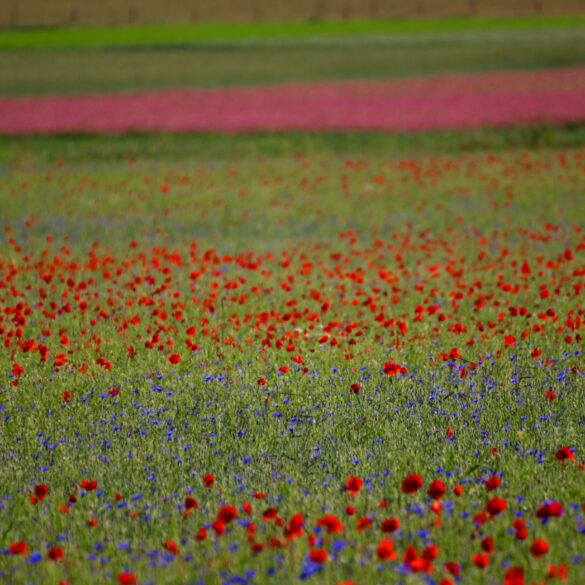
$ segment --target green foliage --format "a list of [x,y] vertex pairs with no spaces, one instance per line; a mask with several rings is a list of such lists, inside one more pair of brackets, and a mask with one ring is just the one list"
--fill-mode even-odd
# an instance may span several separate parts
[[374,79],[459,72],[467,73],[508,69],[534,69],[578,66],[585,63],[585,29],[581,18],[520,19],[507,20],[373,21],[243,25],[239,24],[184,27],[157,27],[0,31],[0,95],[19,96],[142,90],[183,87],[216,87],[323,80]]
[[358,20],[336,21],[232,23],[195,23],[179,25],[160,24],[107,27],[82,27],[11,29],[0,30],[0,50],[65,48],[75,49],[93,47],[146,47],[154,45],[194,45],[257,43],[288,43],[297,40],[303,43],[313,40],[336,39],[347,37],[373,36],[401,40],[402,36],[476,34],[496,32],[511,35],[529,32],[541,34],[551,30],[572,31],[585,25],[585,16],[554,16],[499,18],[449,18],[421,20]]

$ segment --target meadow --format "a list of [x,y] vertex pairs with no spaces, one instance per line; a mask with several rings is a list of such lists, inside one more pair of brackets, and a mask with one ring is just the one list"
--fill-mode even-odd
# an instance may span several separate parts
[[0,287],[3,383],[0,387],[0,576],[5,583],[271,583],[275,582],[479,584],[580,583],[585,578],[584,437],[582,348],[585,232],[582,194],[585,184],[581,126],[406,134],[321,134],[1,138],[0,147],[1,200]]
[[583,16],[543,16],[515,18],[460,18],[425,20],[381,20],[266,23],[200,23],[177,25],[151,25],[0,30],[0,96],[31,96],[177,88],[202,88],[335,80],[382,79],[451,73],[473,73],[504,70],[532,70],[581,66],[585,61],[585,21]]
[[[0,464],[0,582],[11,584],[264,584],[303,581],[329,585],[582,584],[585,580],[585,391],[583,357],[585,266],[585,126],[573,104],[579,102],[585,30],[582,16],[401,21],[344,21],[1,30],[0,35],[0,125],[34,133],[26,137],[0,135]],[[501,90],[506,102],[525,98],[524,114],[544,97],[575,117],[495,129],[482,100],[473,110],[484,127],[412,132],[238,132],[237,115],[226,133],[148,133],[149,108],[133,133],[87,134],[33,135],[52,121],[45,103],[11,98],[115,92],[114,100],[142,90],[227,87],[226,119],[253,97],[297,87],[294,82],[332,80],[360,95],[401,95],[409,103],[450,83],[451,108],[435,114],[451,124],[477,79],[487,97]],[[61,99],[75,118],[74,103],[96,101],[96,121],[121,119],[101,95]],[[363,111],[389,114],[389,102],[380,100]],[[425,80],[393,78],[436,75],[429,91]],[[179,131],[187,120],[174,112]]]

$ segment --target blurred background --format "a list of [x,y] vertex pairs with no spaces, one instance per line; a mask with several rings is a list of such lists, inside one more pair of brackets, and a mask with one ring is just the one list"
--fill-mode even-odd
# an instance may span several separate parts
[[334,19],[469,16],[505,16],[551,14],[572,14],[585,13],[585,0],[341,0],[164,0],[103,0],[96,2],[85,0],[1,0],[0,5],[0,27],[84,25],[97,25],[162,22],[169,23],[182,23],[198,21],[280,21],[289,20],[300,21]]
[[62,95],[174,88],[210,88],[334,80],[377,79],[508,70],[535,70],[585,65],[585,0],[270,0],[99,0],[0,0],[0,96],[12,97]]
[[[486,109],[476,101],[461,101],[471,80],[460,74],[476,76],[475,100],[497,91],[501,101],[490,106],[495,113],[512,106],[506,95],[516,91],[541,109],[530,119],[542,122],[583,119],[580,104],[585,102],[585,0],[164,0],[0,0],[0,133],[16,128],[44,132],[50,121],[63,131],[90,131],[98,120],[127,119],[139,110],[137,104],[124,112],[122,102],[103,94],[152,96],[161,90],[251,88],[263,93],[258,104],[271,103],[274,126],[254,122],[253,128],[298,128],[287,116],[304,109],[307,93],[316,96],[325,82],[380,81],[411,78],[442,79],[452,93],[448,108],[437,101],[447,90],[428,90],[424,83],[408,90],[403,107],[391,101],[375,104],[372,89],[355,90],[351,112],[398,111],[413,119],[435,109],[445,119],[446,110],[476,112],[479,124]],[[143,119],[160,128],[194,130],[188,125],[167,126],[167,120],[203,118],[201,100],[183,93],[163,103],[142,102],[141,117],[131,128],[145,130]],[[260,104],[244,115],[246,100],[234,100],[227,91],[223,107],[215,97],[211,101],[216,116],[238,120],[238,129],[250,128],[250,120],[266,108]],[[343,104],[348,95],[343,85],[328,84],[329,98],[311,111],[333,112],[332,103]],[[93,110],[84,112],[82,100],[74,106],[54,101],[72,96],[95,96]],[[483,73],[514,72],[512,76],[477,81]],[[562,87],[545,80],[556,72],[563,77]],[[392,100],[402,92],[394,86],[383,99]],[[270,93],[276,84],[293,93]],[[563,90],[563,106],[551,92]],[[529,74],[542,74],[536,87]],[[516,112],[509,122],[526,120]],[[15,105],[10,99],[35,98]],[[380,129],[379,122],[369,122],[366,127]],[[522,101],[521,115],[528,109]]]

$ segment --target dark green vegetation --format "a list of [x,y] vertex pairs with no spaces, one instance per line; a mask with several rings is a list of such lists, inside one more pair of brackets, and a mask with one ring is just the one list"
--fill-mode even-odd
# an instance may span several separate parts
[[476,72],[506,69],[533,69],[576,66],[585,64],[585,45],[582,28],[576,27],[566,34],[548,30],[532,30],[525,36],[505,33],[490,40],[474,34],[458,33],[442,38],[428,39],[415,35],[399,41],[366,37],[320,43],[260,45],[255,44],[156,48],[148,46],[137,48],[70,50],[8,50],[0,52],[0,94],[13,96],[59,94],[112,91],[150,90],[173,87],[214,87],[300,81],[359,79],[438,74],[448,72]]
[[410,156],[500,150],[508,148],[544,149],[549,148],[576,148],[585,143],[585,126],[577,124],[562,126],[532,126],[508,128],[485,128],[476,130],[390,133],[378,132],[338,132],[322,133],[314,132],[219,134],[208,133],[192,134],[135,134],[112,136],[95,135],[19,137],[0,136],[0,163],[5,173],[11,165],[52,165],[62,159],[72,163],[92,161],[115,161],[130,157],[171,161],[187,157],[210,161],[234,161],[262,156],[289,156],[293,153],[318,154],[325,156]]

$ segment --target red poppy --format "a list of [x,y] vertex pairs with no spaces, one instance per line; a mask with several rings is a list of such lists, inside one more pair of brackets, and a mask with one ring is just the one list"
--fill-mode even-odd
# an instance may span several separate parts
[[379,559],[383,561],[390,560],[397,560],[397,555],[392,540],[388,539],[382,539],[379,543],[377,550],[377,555]]
[[163,546],[164,546],[164,548],[170,552],[175,556],[176,556],[180,553],[179,552],[178,548],[175,542],[171,539],[167,539]]
[[324,549],[312,549],[309,554],[310,559],[312,562],[319,563],[323,563],[327,560],[328,556],[328,552]]
[[481,550],[489,554],[492,554],[494,550],[494,546],[493,537],[489,536],[488,536],[481,541]]
[[499,487],[501,484],[501,479],[497,476],[491,476],[486,482],[485,486],[487,491],[492,491]]
[[18,377],[19,377],[24,374],[25,370],[23,367],[18,364],[14,363],[13,366],[12,370],[13,376]]
[[439,555],[439,547],[435,544],[430,544],[423,549],[422,554],[422,558],[432,561]]
[[351,476],[347,478],[346,485],[342,488],[350,493],[354,497],[361,489],[363,485],[363,481],[360,477]]
[[387,533],[392,533],[400,528],[400,523],[398,518],[392,517],[394,518],[385,519],[381,524],[381,528],[382,532]]
[[545,555],[549,552],[549,546],[546,540],[542,539],[535,539],[530,547],[530,551],[532,555],[538,558]]
[[490,557],[486,554],[482,553],[477,553],[472,556],[472,561],[478,568],[482,569],[488,566],[490,561]]
[[252,542],[251,548],[252,552],[257,553],[261,552],[264,548],[264,544],[259,542],[254,542],[253,544]]
[[225,524],[228,524],[238,516],[238,512],[236,507],[229,505],[221,507],[219,511],[216,519]]
[[64,550],[62,548],[58,547],[52,547],[48,550],[47,557],[47,558],[54,561],[58,561],[63,558],[64,554]]
[[358,394],[360,391],[360,384],[356,383],[355,383],[350,386],[352,393]]
[[212,474],[207,474],[203,477],[203,481],[206,487],[208,488],[212,487],[211,486],[215,481],[215,476]]
[[326,515],[317,520],[316,525],[326,528],[327,532],[331,534],[335,532],[343,532],[343,524],[338,520],[336,516],[331,514],[332,515]]
[[298,513],[292,516],[289,520],[286,531],[289,538],[299,537],[302,535],[304,523],[304,518],[302,514]]
[[417,559],[418,557],[418,553],[417,548],[413,545],[409,545],[405,550],[403,557],[403,560],[404,564],[411,564],[413,560]]
[[475,515],[473,520],[474,522],[477,526],[481,526],[490,519],[489,515],[485,512],[481,512]]
[[545,504],[541,505],[538,509],[536,513],[537,518],[542,519],[553,517],[561,517],[564,511],[561,503],[554,501],[552,501]]
[[345,508],[345,513],[348,515],[353,515],[356,513],[356,509],[355,507],[350,505]]
[[436,500],[430,505],[429,509],[436,513],[436,514],[440,516],[442,512],[442,504],[440,501]]
[[411,474],[403,480],[401,488],[404,493],[409,494],[413,494],[421,488],[423,484],[423,480],[421,476],[417,474]]
[[[269,546],[274,549],[277,548],[281,548],[285,546],[286,546],[286,541],[281,541],[279,538],[275,537],[271,537],[269,541]],[[313,544],[310,544],[310,546],[314,546],[314,542]]]
[[489,500],[486,505],[486,512],[491,516],[495,516],[507,509],[507,501],[502,498],[497,497]]
[[266,385],[266,379],[264,378],[259,378],[257,381],[257,385],[262,386]]
[[181,357],[180,354],[176,353],[172,354],[171,353],[168,357],[169,361],[171,364],[175,364],[179,363]]
[[45,498],[48,493],[49,489],[47,485],[41,484],[39,484],[34,486],[34,490],[37,501],[41,501]]
[[24,541],[19,541],[17,542],[11,543],[9,546],[9,552],[12,554],[16,554],[27,555],[28,553],[28,547],[26,542]]
[[386,375],[393,376],[397,375],[398,373],[402,373],[407,374],[407,369],[399,365],[392,361],[384,364],[384,372]]
[[275,519],[278,513],[277,509],[273,507],[272,507],[265,510],[262,517],[264,522]]
[[519,540],[525,540],[528,536],[528,532],[524,524],[522,523],[521,525],[515,526],[516,530],[515,534],[515,538]]
[[403,563],[408,566],[412,572],[423,572],[432,573],[434,570],[432,566],[432,559],[419,556],[418,552],[415,546],[411,545],[407,547],[403,556]]
[[205,539],[207,535],[207,531],[205,528],[201,528],[195,536],[195,540],[197,541],[201,541]]
[[364,531],[367,528],[372,525],[372,519],[368,517],[360,517],[356,519],[356,523],[357,529],[360,532]]
[[92,491],[96,489],[98,484],[99,483],[95,480],[82,480],[80,484],[81,487],[87,491]]
[[198,503],[195,499],[195,498],[188,496],[190,497],[186,497],[185,502],[185,506],[186,510],[195,509],[199,508],[198,507]]
[[463,492],[463,488],[461,485],[457,484],[458,485],[454,486],[454,492],[456,496],[461,496],[462,492]]
[[132,573],[126,572],[121,572],[117,575],[117,579],[120,584],[121,585],[136,585],[137,581],[137,580],[136,576]]
[[557,566],[550,564],[548,570],[546,578],[549,579],[557,578],[563,581],[566,581],[568,577],[568,569],[565,564],[561,564]]
[[433,499],[438,500],[443,496],[446,491],[446,488],[442,481],[437,479],[433,481],[429,487],[428,492],[429,497]]
[[524,569],[520,567],[512,567],[506,570],[504,577],[504,585],[525,585]]
[[254,498],[259,499],[264,499],[265,497],[265,493],[263,492],[255,492],[254,494]]
[[459,577],[460,573],[461,573],[461,569],[459,564],[455,562],[447,562],[444,566],[445,570],[451,574],[455,577]]
[[556,459],[564,463],[564,461],[568,459],[574,461],[575,457],[572,451],[569,447],[562,447],[557,451],[555,455]]

